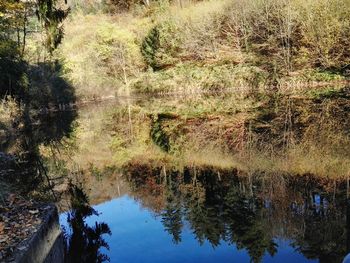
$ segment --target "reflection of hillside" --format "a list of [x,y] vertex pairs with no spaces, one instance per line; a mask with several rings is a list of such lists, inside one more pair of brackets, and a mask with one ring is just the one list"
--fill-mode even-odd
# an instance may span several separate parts
[[350,166],[349,159],[350,140],[348,132],[350,125],[348,89],[344,89],[345,95],[341,92],[339,96],[320,98],[294,98],[286,96],[266,96],[262,99],[236,94],[228,94],[217,96],[202,95],[185,97],[159,98],[137,101],[116,108],[111,111],[109,128],[111,136],[111,146],[115,163],[119,165],[156,163],[160,165],[166,164],[171,166],[192,165],[207,165],[222,168],[235,168],[247,171],[263,171],[275,173],[285,173],[302,174],[311,173],[324,177],[328,176],[343,177],[347,175]]
[[310,259],[318,259],[322,262],[341,262],[347,251],[347,239],[346,204],[345,199],[327,190],[327,185],[317,184],[311,177],[294,180],[289,177],[280,175],[279,179],[259,176],[238,177],[235,171],[214,170],[201,168],[187,168],[182,172],[159,170],[128,172],[128,178],[133,190],[131,194],[145,207],[153,211],[155,215],[161,217],[164,228],[173,238],[174,243],[181,242],[182,229],[185,224],[190,226],[192,232],[200,244],[207,240],[215,247],[224,241],[234,244],[240,249],[246,249],[254,262],[260,262],[265,254],[274,255],[278,249],[276,238],[288,240],[292,242],[293,247]]
[[[105,170],[126,170],[133,167],[158,167],[166,165],[180,170],[185,166],[214,167],[221,169],[237,169],[247,172],[262,171],[272,174],[306,174],[310,173],[323,177],[330,176],[341,177],[347,174],[349,168],[350,144],[349,134],[345,131],[349,129],[349,113],[346,109],[349,102],[347,96],[318,99],[305,99],[271,96],[261,100],[242,94],[224,94],[217,96],[201,94],[193,96],[180,96],[152,98],[123,98],[119,100],[83,106],[78,111],[73,132],[57,146],[60,153],[53,155],[51,151],[42,147],[41,152],[48,160],[57,158],[64,162],[64,174],[90,174],[95,169],[100,177],[104,177]],[[107,193],[103,199],[108,199]]]
[[127,194],[129,194],[130,190],[128,183],[122,178],[120,174],[114,173],[113,174],[102,177],[104,178],[99,178],[95,176],[91,175],[84,176],[83,179],[84,190],[89,197],[90,203],[93,205],[105,202],[115,198],[121,197]]

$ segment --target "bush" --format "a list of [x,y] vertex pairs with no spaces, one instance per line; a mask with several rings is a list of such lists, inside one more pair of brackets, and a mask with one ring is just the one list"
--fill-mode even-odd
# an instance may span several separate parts
[[105,68],[104,72],[106,72],[108,76],[111,76],[126,84],[128,83],[128,77],[135,77],[143,66],[143,65],[138,46],[134,35],[127,31],[119,28],[114,25],[107,23],[100,25],[96,35],[98,41],[94,46],[98,60],[97,62],[101,68]]
[[130,84],[134,92],[139,93],[171,93],[175,92],[180,93],[193,93],[203,91],[217,92],[230,89],[236,87],[253,87],[257,89],[262,87],[267,83],[268,75],[265,71],[253,66],[235,65],[231,64],[219,65],[202,66],[191,64],[187,64],[183,65],[179,65],[175,67],[153,73],[149,72],[145,73]]
[[40,63],[36,65],[30,65],[28,70],[28,74],[31,81],[30,86],[28,90],[28,95],[31,108],[40,109],[45,107],[49,108],[54,107],[58,107],[59,104],[65,104],[74,103],[76,99],[75,95],[75,91],[71,85],[62,77],[61,66],[58,61],[52,62]]
[[[136,5],[140,7],[114,16],[100,15],[74,15],[74,20],[67,24],[66,40],[61,50],[66,76],[77,89],[77,97],[88,97],[101,96],[101,89],[105,96],[113,95],[117,91],[130,86],[138,92],[159,92],[211,90],[217,90],[245,85],[251,87],[282,86],[292,82],[300,84],[310,81],[331,81],[343,79],[341,75],[347,73],[350,67],[350,50],[346,47],[350,46],[350,1],[334,0],[211,0],[201,2],[184,0],[180,6],[167,0],[149,1],[150,7],[144,8],[144,0],[122,1],[117,3],[128,6]],[[154,71],[141,73],[149,67]]]
[[350,61],[350,52],[348,48],[350,41],[349,37],[350,33],[350,1],[334,0],[320,0],[314,1],[308,0],[297,6],[299,15],[298,20],[300,21],[301,39],[304,49],[304,54],[308,59],[311,65],[325,69],[335,68],[340,69],[344,66],[348,65]]
[[274,71],[277,66],[279,73],[285,73],[297,69],[311,67],[318,67],[324,69],[328,69],[335,68],[340,69],[349,63],[349,52],[347,48],[349,44],[350,22],[350,4],[348,1],[334,0],[309,0],[303,1],[295,0],[291,1],[281,0],[269,0],[247,1],[235,0],[231,5],[230,11],[226,14],[225,25],[231,33],[236,35],[239,41],[240,47],[247,52],[252,52],[257,55],[261,65],[267,65],[269,71]]

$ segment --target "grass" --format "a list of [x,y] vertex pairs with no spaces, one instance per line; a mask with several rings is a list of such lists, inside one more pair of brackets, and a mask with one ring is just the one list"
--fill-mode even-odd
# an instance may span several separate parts
[[182,64],[172,68],[158,72],[146,72],[137,79],[132,82],[130,86],[132,91],[135,93],[161,94],[174,93],[185,93],[208,92],[218,92],[227,91],[234,87],[238,88],[245,87],[251,87],[257,91],[264,86],[267,81],[267,74],[258,68],[251,66],[234,65],[234,64],[229,63],[222,65],[212,65],[204,66],[193,64]]

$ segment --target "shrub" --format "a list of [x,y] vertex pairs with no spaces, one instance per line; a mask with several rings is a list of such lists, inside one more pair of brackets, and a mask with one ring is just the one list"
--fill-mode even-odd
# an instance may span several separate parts
[[97,43],[94,45],[97,55],[99,66],[104,69],[108,76],[112,76],[126,84],[128,83],[128,77],[133,76],[135,77],[140,69],[142,69],[143,65],[139,50],[136,40],[132,33],[117,27],[109,23],[101,24],[97,32]]
[[283,73],[304,67],[319,67],[323,69],[341,68],[349,63],[349,52],[347,48],[349,42],[350,16],[348,15],[350,10],[350,5],[348,1],[334,0],[309,0],[303,1],[295,0],[291,1],[281,0],[260,0],[256,1],[240,0],[233,1],[225,19],[225,26],[231,33],[237,36],[240,46],[244,50],[248,52],[252,52],[258,55],[258,59],[262,65],[272,72],[277,66],[279,73]]
[[350,63],[350,53],[348,49],[350,42],[349,38],[350,30],[350,1],[334,0],[321,0],[313,1],[309,0],[299,3],[296,0],[299,15],[298,20],[300,21],[301,37],[302,43],[305,48],[306,54],[304,54],[308,59],[311,65],[323,68],[323,69],[338,68],[338,69]]

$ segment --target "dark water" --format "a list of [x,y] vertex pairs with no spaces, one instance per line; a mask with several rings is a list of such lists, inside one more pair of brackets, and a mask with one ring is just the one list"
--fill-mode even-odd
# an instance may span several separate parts
[[[199,101],[163,98],[158,100],[142,99],[114,102],[83,108],[77,111],[63,112],[44,117],[38,124],[30,125],[23,135],[1,144],[1,151],[16,155],[17,163],[9,169],[18,183],[26,186],[23,192],[42,191],[53,193],[62,212],[60,219],[67,243],[66,262],[311,262],[341,262],[350,251],[350,209],[346,181],[329,179],[336,173],[346,171],[349,159],[349,115],[348,98],[340,102],[318,100],[306,102],[270,103],[252,113],[252,117],[238,126],[230,125],[240,113],[231,102],[232,98],[226,100],[206,97]],[[313,149],[312,162],[317,163],[310,167],[327,175],[323,177],[312,176],[311,172],[304,175],[258,169],[242,171],[231,166],[232,159],[225,156],[248,149],[251,156],[253,143],[262,153],[281,151],[276,156],[286,154],[292,145]],[[59,189],[73,180],[68,197]],[[253,162],[245,161],[246,167],[253,166]],[[233,139],[227,135],[227,131],[232,132]],[[198,150],[207,149],[197,156]],[[281,105],[271,111],[274,104]],[[240,133],[235,133],[236,126]]]

